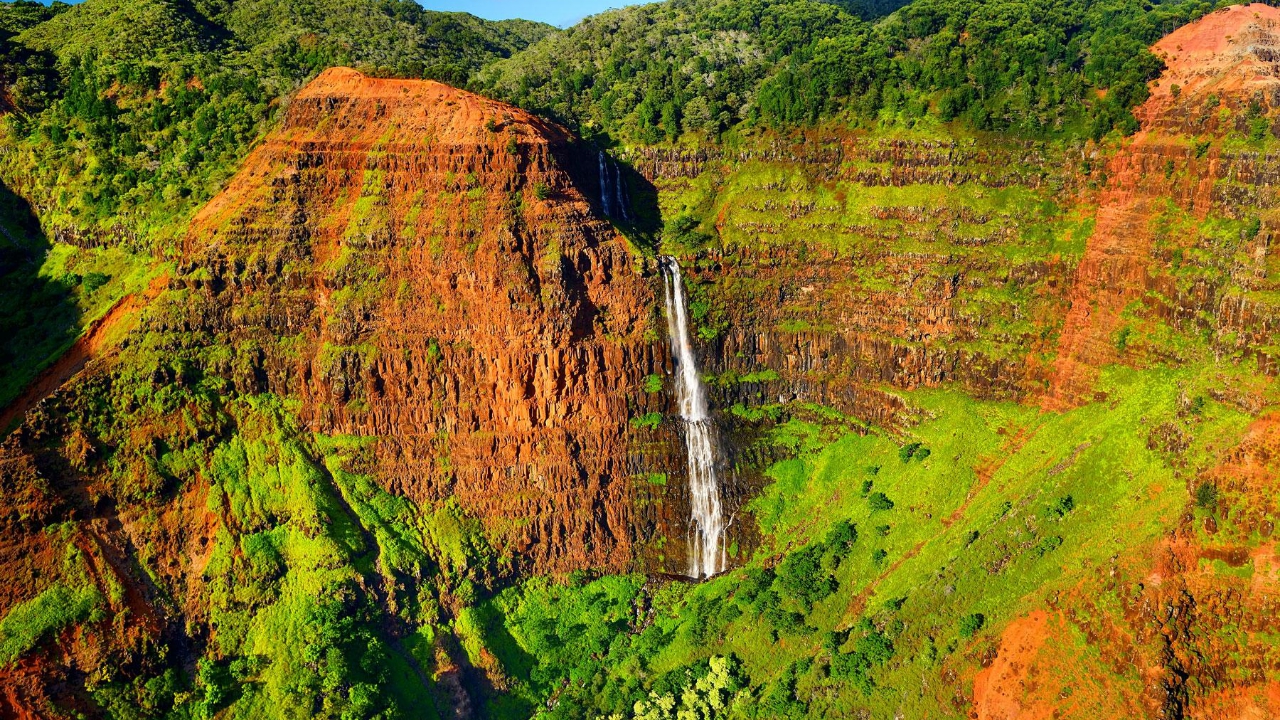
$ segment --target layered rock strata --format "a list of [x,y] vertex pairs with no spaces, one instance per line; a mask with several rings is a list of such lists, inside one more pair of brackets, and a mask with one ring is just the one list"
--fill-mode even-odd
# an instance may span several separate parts
[[628,400],[649,368],[665,361],[651,331],[652,283],[640,274],[624,239],[595,214],[573,178],[579,160],[566,131],[513,108],[436,83],[374,79],[343,68],[324,72],[292,101],[281,127],[252,154],[230,185],[197,216],[187,241],[183,281],[190,297],[184,322],[239,349],[235,356],[213,361],[212,371],[233,377],[238,393],[273,392],[299,400],[303,419],[321,433],[378,437],[376,475],[388,490],[425,504],[455,498],[466,512],[483,519],[492,537],[519,563],[542,571],[591,566],[629,568],[633,521],[626,451]]

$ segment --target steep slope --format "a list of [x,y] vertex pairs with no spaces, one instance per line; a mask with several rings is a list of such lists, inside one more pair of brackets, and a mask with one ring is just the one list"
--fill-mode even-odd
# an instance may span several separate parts
[[[289,100],[278,126],[183,232],[172,278],[119,348],[32,410],[0,452],[0,714],[568,718],[999,717],[1264,717],[1276,713],[1278,409],[1276,203],[1274,9],[1247,5],[1215,13],[1161,41],[1170,74],[1152,85],[1140,133],[1104,142],[1031,141],[927,123],[865,131],[834,124],[789,135],[762,133],[727,147],[628,147],[616,153],[636,171],[623,171],[546,119],[444,85],[329,70]],[[700,584],[665,576],[682,568],[687,507],[651,248],[632,246],[602,215],[630,195],[634,217],[665,219],[659,252],[679,259],[712,419],[722,437],[731,570]]]
[[460,84],[482,66],[520,49],[551,31],[550,26],[521,22],[490,23],[466,14],[428,12],[410,0],[389,3],[364,0],[321,2],[192,2],[188,0],[88,0],[74,6],[0,3],[0,113],[7,115],[1,134],[3,194],[21,199],[22,222],[11,222],[2,243],[17,245],[23,263],[0,287],[1,301],[13,327],[0,342],[0,405],[13,399],[120,298],[143,291],[146,276],[162,272],[158,265],[176,256],[191,216],[224,185],[252,146],[279,120],[281,101],[326,66],[348,62],[414,77],[448,78]]
[[195,330],[251,352],[228,367],[241,394],[269,391],[301,400],[300,416],[320,433],[380,437],[377,474],[389,490],[424,504],[454,497],[467,512],[482,517],[523,562],[545,569],[629,564],[630,525],[626,460],[627,397],[648,368],[651,290],[634,272],[624,240],[590,214],[588,202],[573,185],[569,137],[561,130],[522,112],[438,84],[372,79],[339,68],[325,72],[294,99],[280,129],[249,157],[243,170],[195,219],[186,245],[194,304]]
[[[714,406],[723,410],[739,460],[764,468],[771,483],[749,504],[763,538],[743,567],[697,587],[633,585],[615,577],[563,588],[533,581],[504,591],[486,604],[505,628],[488,636],[504,668],[537,661],[522,697],[530,709],[550,698],[549,717],[646,717],[665,708],[713,717],[1268,717],[1276,712],[1275,462],[1276,347],[1280,270],[1274,250],[1277,111],[1270,62],[1274,8],[1248,5],[1219,11],[1173,34],[1152,51],[1171,55],[1169,75],[1153,83],[1139,133],[1102,143],[1029,142],[938,127],[859,132],[834,124],[790,136],[765,136],[727,148],[635,147],[621,152],[657,188],[666,224],[661,251],[678,256],[690,280],[690,308]],[[1183,66],[1171,56],[1179,47],[1213,49]],[[613,634],[575,631],[613,624]]]
[[[1273,198],[1265,180],[1257,177],[1264,159],[1248,153],[1234,154],[1191,145],[1183,133],[1223,136],[1236,130],[1261,136],[1272,134],[1280,72],[1274,62],[1280,37],[1280,9],[1256,4],[1226,8],[1167,36],[1153,49],[1170,63],[1147,102],[1136,111],[1144,126],[1108,163],[1095,226],[1077,273],[1046,403],[1051,407],[1062,407],[1085,400],[1101,366],[1116,361],[1129,344],[1125,313],[1134,321],[1153,311],[1176,323],[1200,320],[1221,338],[1233,334],[1237,348],[1258,356],[1260,371],[1275,366],[1267,340],[1279,329],[1274,307],[1257,307],[1249,295],[1269,289],[1266,267],[1268,233],[1261,232]],[[1227,282],[1218,288],[1186,287],[1156,254],[1156,241],[1170,200],[1192,221],[1202,223],[1211,212],[1256,223],[1242,231],[1240,251],[1257,269],[1233,269]],[[1191,251],[1175,238],[1167,239],[1163,252]],[[1165,348],[1149,348],[1152,355],[1169,353]]]
[[653,287],[642,262],[578,189],[597,185],[596,164],[563,130],[523,112],[434,82],[372,79],[346,68],[326,71],[292,100],[282,122],[192,223],[176,273],[114,355],[90,361],[82,374],[33,410],[0,449],[1,563],[8,578],[0,602],[0,714],[83,712],[99,716],[128,705],[238,716],[422,712],[462,718],[505,681],[478,640],[474,600],[517,573],[634,568],[644,533],[629,445],[640,382],[666,359],[654,332]]

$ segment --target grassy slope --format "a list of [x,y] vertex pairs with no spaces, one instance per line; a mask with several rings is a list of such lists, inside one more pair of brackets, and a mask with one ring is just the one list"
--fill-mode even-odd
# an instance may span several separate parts
[[[969,708],[950,705],[952,691],[966,696],[982,655],[1008,622],[1056,598],[1088,594],[1105,613],[1118,611],[1128,587],[1107,587],[1104,574],[1116,556],[1131,561],[1163,537],[1188,505],[1190,480],[1214,464],[1216,455],[1239,439],[1251,416],[1212,401],[1191,413],[1186,399],[1234,384],[1236,378],[1187,370],[1113,371],[1104,380],[1110,399],[1063,414],[1047,414],[1016,404],[979,402],[949,388],[901,394],[927,418],[905,437],[851,432],[840,423],[793,420],[777,429],[771,440],[795,448],[797,455],[770,468],[774,482],[754,504],[767,543],[747,566],[703,585],[641,589],[642,581],[611,578],[554,589],[539,580],[498,597],[487,633],[509,671],[532,678],[544,692],[558,684],[541,678],[569,677],[573,680],[551,717],[580,717],[628,710],[633,700],[713,655],[739,658],[744,716],[768,717],[778,707],[767,702],[780,681],[795,676],[791,710],[819,717],[869,708],[875,716],[964,717]],[[787,629],[749,591],[751,575],[823,537],[841,519],[857,525],[860,539],[834,572],[840,589],[806,608],[776,580],[782,607],[802,614],[803,627]],[[893,643],[891,657],[870,667],[868,693],[857,675],[840,677],[834,654],[856,651],[859,636],[881,633]],[[1174,422],[1194,440],[1181,458],[1150,448],[1150,428]],[[1102,665],[1081,667],[1066,683],[1081,683],[1099,671],[1122,690],[1115,702],[1130,700],[1142,690],[1139,675],[1113,673]],[[651,624],[641,632],[626,623],[636,602],[654,607]],[[867,480],[895,504],[891,510],[873,510],[864,492]],[[912,441],[932,451],[925,460],[902,461],[900,449]],[[986,619],[975,637],[962,637],[960,619],[978,613]],[[831,652],[828,632],[851,630],[853,635]],[[953,687],[939,680],[948,670],[964,679]],[[584,646],[605,658],[586,662]],[[1095,710],[1115,712],[1104,696]]]

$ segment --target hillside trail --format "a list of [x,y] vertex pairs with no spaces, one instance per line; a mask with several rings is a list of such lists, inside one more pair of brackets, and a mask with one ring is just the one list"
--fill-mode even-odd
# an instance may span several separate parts
[[82,371],[89,361],[102,355],[114,347],[113,339],[120,336],[120,331],[127,328],[131,322],[136,322],[139,311],[167,287],[170,277],[166,274],[161,274],[152,280],[143,292],[126,294],[101,317],[93,322],[81,336],[51,365],[39,374],[16,399],[0,412],[0,433],[6,435],[18,426],[20,421],[28,412],[54,393]]

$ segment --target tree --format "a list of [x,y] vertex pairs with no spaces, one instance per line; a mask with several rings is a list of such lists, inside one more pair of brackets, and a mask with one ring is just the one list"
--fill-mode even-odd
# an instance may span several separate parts
[[713,117],[711,108],[707,100],[701,96],[696,96],[684,106],[682,122],[683,129],[687,132],[705,132],[709,134],[714,134],[718,132],[719,128]]
[[868,503],[870,508],[873,512],[886,511],[893,509],[895,505],[883,492],[877,491],[870,494],[868,498]]
[[962,617],[959,622],[959,634],[964,638],[970,638],[978,632],[985,624],[986,617],[980,613],[975,613]]

